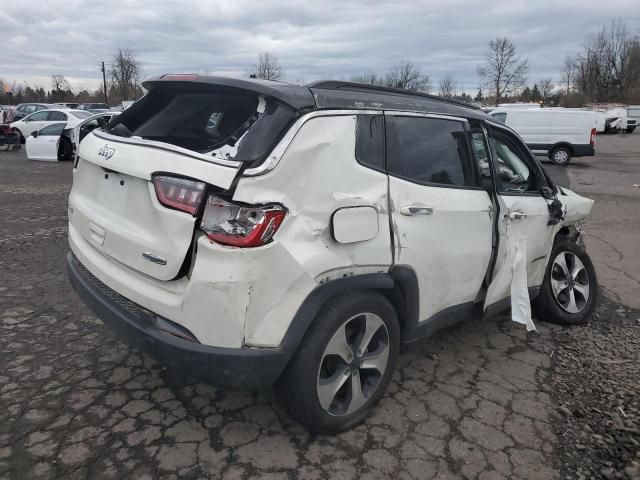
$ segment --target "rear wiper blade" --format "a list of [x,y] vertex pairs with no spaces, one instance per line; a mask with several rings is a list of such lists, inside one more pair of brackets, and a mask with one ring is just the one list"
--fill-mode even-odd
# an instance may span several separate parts
[[109,129],[104,131],[111,134],[122,137],[130,137],[132,136],[132,132],[124,125],[120,123]]

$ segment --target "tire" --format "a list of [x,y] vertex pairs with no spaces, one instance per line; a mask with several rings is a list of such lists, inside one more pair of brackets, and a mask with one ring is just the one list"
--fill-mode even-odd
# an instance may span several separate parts
[[549,157],[552,163],[559,166],[567,166],[571,159],[571,151],[566,147],[555,147],[549,155]]
[[58,152],[58,161],[69,161],[73,159],[73,150],[71,142],[66,137],[61,137]]
[[[400,344],[400,330],[397,315],[392,305],[384,296],[370,291],[355,291],[336,296],[325,304],[315,319],[285,371],[276,384],[276,395],[281,405],[298,421],[314,433],[335,434],[351,428],[364,420],[383,395],[391,380],[398,357]],[[365,350],[361,342],[367,335],[370,339]],[[362,396],[357,393],[359,385]],[[379,368],[370,368],[375,363]]]
[[[584,247],[568,240],[560,240],[554,245],[539,295],[533,301],[534,312],[539,320],[565,325],[585,324],[591,317],[597,304],[599,292],[599,288],[595,269]],[[563,257],[567,268],[563,269],[561,263],[557,263]],[[569,273],[572,280],[568,281],[565,271]]]

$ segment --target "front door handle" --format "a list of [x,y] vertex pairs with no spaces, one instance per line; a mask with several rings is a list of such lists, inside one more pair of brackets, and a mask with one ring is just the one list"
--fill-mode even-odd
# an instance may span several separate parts
[[420,215],[429,215],[433,214],[433,208],[419,205],[409,205],[400,207],[400,213],[407,216]]
[[523,212],[519,211],[513,211],[509,213],[509,218],[513,220],[522,220],[527,218],[527,214]]

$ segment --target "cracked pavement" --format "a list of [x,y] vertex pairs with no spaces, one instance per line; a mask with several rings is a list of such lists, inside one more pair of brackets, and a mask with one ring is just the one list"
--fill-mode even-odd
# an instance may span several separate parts
[[530,334],[504,316],[487,321],[467,321],[458,328],[440,333],[403,355],[387,394],[364,424],[336,437],[312,436],[288,417],[276,403],[271,391],[248,393],[226,392],[172,373],[157,362],[128,347],[91,314],[71,290],[64,270],[66,250],[66,202],[71,176],[70,164],[27,162],[22,152],[1,152],[0,163],[0,365],[0,479],[49,478],[105,478],[344,479],[400,478],[551,479],[560,477],[553,423],[557,412],[550,380],[555,328],[538,322],[539,334]]

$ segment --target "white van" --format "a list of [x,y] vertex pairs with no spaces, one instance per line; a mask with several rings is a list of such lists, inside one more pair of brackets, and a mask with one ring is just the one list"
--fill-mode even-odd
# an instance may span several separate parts
[[515,130],[523,139],[532,152],[538,155],[547,155],[554,164],[566,166],[572,157],[593,156],[595,152],[595,144],[597,117],[596,112],[557,108],[525,109],[505,109],[498,107],[489,114],[494,118]]

